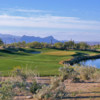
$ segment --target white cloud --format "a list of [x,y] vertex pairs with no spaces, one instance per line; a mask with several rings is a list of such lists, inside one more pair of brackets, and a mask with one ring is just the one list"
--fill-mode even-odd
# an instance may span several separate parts
[[66,17],[54,16],[46,15],[44,16],[30,17],[14,16],[4,15],[0,15],[0,26],[7,27],[7,26],[10,27],[8,26],[13,27],[27,27],[36,28],[34,27],[41,28],[54,28],[69,29],[77,29],[81,30],[79,29],[84,30],[100,30],[100,22],[96,21],[91,21],[81,20],[80,18],[74,17]]
[[45,12],[47,11],[41,10],[37,10],[33,9],[33,10],[21,9],[15,9],[14,11],[20,12],[33,13]]
[[19,12],[22,13],[32,13],[30,14],[35,13],[49,13],[53,11],[42,10],[32,9],[16,9],[12,8],[8,8],[6,9],[0,9],[0,13],[13,13],[11,12],[16,13],[16,12],[19,13]]

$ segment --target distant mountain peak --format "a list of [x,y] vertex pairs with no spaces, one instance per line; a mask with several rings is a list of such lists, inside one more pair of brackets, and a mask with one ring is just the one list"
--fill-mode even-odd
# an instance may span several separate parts
[[52,36],[48,36],[44,38],[51,39],[56,39]]
[[52,36],[46,36],[49,38],[55,38]]
[[32,42],[36,41],[41,42],[51,43],[51,38],[53,41],[53,43],[55,43],[59,41],[53,38],[55,37],[51,36],[46,37],[42,38],[40,37],[28,36],[25,35],[21,37],[21,41]]

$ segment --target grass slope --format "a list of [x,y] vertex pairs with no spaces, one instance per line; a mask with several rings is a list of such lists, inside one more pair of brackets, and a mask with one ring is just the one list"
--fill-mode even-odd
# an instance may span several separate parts
[[[0,50],[0,70],[4,75],[8,75],[8,71],[9,72],[15,68],[16,66],[20,66],[24,68],[31,68],[37,71],[40,75],[44,76],[49,75],[57,75],[59,74],[58,69],[58,68],[63,65],[60,65],[59,62],[63,60],[67,60],[72,58],[76,56],[93,55],[95,55],[99,53],[97,52],[83,51],[73,50],[67,51],[52,49],[47,49],[43,48],[45,49],[24,49],[16,50],[18,49],[13,50],[15,49],[5,50]],[[32,54],[29,52],[33,52],[35,51],[39,51],[42,53],[38,54]]]

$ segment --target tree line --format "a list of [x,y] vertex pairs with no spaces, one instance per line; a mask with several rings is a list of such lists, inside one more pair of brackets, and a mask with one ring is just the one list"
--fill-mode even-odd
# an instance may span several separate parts
[[95,50],[95,49],[100,47],[100,45],[95,45],[91,46],[89,45],[85,42],[79,42],[77,43],[71,40],[66,42],[59,42],[52,44],[53,43],[49,44],[51,43],[37,42],[38,41],[27,43],[24,41],[15,43],[7,44],[5,44],[0,38],[0,46],[2,46],[4,48],[35,48],[39,49],[40,48],[47,48],[60,49],[67,50],[71,49],[84,50]]

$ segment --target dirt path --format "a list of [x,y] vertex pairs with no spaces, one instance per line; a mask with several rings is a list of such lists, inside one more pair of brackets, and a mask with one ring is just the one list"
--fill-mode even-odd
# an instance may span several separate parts
[[71,97],[66,97],[62,100],[100,100],[100,83],[99,82],[97,83],[92,83],[86,82],[88,83],[66,83],[66,89],[71,95]]

